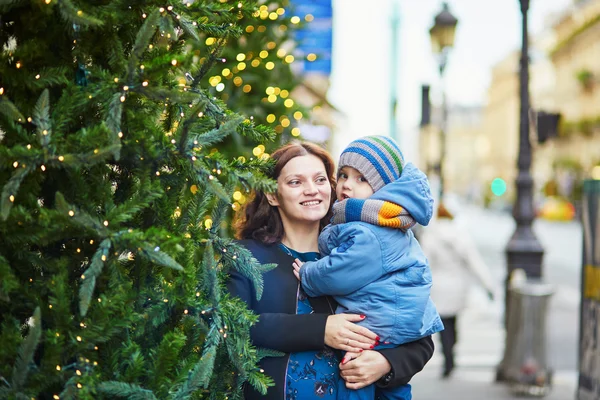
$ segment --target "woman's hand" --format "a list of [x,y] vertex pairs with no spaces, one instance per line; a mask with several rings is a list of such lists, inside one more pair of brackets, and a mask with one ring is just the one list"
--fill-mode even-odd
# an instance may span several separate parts
[[347,388],[356,390],[372,384],[391,371],[391,366],[385,357],[378,352],[367,350],[358,354],[358,357],[339,365],[341,377],[346,381]]
[[330,315],[327,319],[325,330],[325,344],[333,348],[346,351],[357,353],[367,349],[372,349],[379,341],[379,337],[368,329],[355,324],[354,322],[362,321],[366,317],[356,314],[338,314],[334,315]]

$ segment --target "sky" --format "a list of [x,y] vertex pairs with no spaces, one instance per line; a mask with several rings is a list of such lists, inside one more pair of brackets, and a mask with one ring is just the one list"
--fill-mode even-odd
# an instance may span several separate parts
[[[335,136],[332,150],[335,156],[353,139],[367,134],[390,134],[390,81],[392,77],[392,19],[396,8],[399,19],[397,38],[398,48],[397,66],[398,122],[397,138],[404,149],[406,159],[412,159],[409,154],[417,151],[417,137],[421,103],[421,84],[431,84],[432,100],[438,99],[444,83],[449,104],[464,105],[484,105],[492,67],[521,45],[521,17],[519,0],[448,0],[450,10],[459,20],[453,49],[450,54],[443,83],[439,78],[437,62],[431,50],[429,31],[435,15],[443,8],[441,0],[333,0],[334,15],[333,64],[328,98],[340,111],[342,116]],[[546,29],[549,16],[566,9],[573,0],[531,0],[529,15],[529,34],[534,35]]]

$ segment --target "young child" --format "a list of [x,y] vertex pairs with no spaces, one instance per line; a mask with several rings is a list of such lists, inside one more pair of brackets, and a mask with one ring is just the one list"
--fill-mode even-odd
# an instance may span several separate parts
[[[308,296],[332,295],[338,303],[337,313],[353,313],[367,316],[360,324],[378,334],[380,343],[376,348],[393,347],[442,331],[443,325],[430,296],[431,274],[427,260],[409,228],[416,223],[427,225],[432,217],[433,201],[426,176],[412,164],[406,163],[398,146],[390,137],[368,136],[352,142],[342,153],[338,164],[337,200],[332,221],[319,236],[319,251],[322,258],[317,261],[302,264],[298,259],[294,264],[294,270]],[[357,390],[348,389],[341,382],[337,399],[375,399],[375,384]],[[407,400],[412,399],[410,384],[381,391],[385,398]],[[347,362],[359,354],[346,353],[341,363]]]

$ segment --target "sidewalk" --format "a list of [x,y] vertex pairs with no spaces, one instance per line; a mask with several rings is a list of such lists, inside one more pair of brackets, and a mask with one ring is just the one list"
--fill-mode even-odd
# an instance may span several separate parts
[[[418,400],[493,400],[514,399],[518,397],[512,394],[508,385],[495,383],[495,375],[496,367],[502,359],[504,342],[504,330],[502,324],[502,306],[499,301],[489,302],[483,293],[474,290],[469,296],[469,305],[458,321],[458,343],[455,349],[457,365],[450,379],[440,379],[443,361],[438,337],[434,337],[436,344],[436,352],[423,371],[415,376],[411,382],[413,389],[413,399]],[[548,400],[574,400],[577,381],[577,371],[555,370],[552,391],[543,399]]]

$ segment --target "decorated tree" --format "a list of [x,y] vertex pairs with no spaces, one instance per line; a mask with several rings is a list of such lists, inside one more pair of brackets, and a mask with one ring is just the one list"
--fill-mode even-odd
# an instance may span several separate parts
[[272,266],[260,266],[249,253],[221,234],[234,200],[254,189],[272,190],[274,183],[266,177],[268,159],[220,152],[220,143],[233,136],[257,143],[270,143],[276,133],[229,109],[203,86],[216,64],[222,63],[229,44],[239,39],[248,22],[261,17],[255,0],[224,1],[84,0],[0,0],[0,249],[0,399],[70,399],[135,398],[140,399],[237,398],[245,381],[263,391],[271,381],[256,366],[260,356],[273,353],[251,347],[247,329],[256,319],[239,300],[228,297],[223,282],[229,269],[235,268],[251,278],[260,296],[262,289],[261,273]]
[[[206,76],[206,85],[212,94],[226,103],[239,109],[246,115],[252,117],[255,122],[272,127],[278,135],[276,140],[270,143],[265,143],[266,147],[254,151],[258,156],[265,151],[269,151],[281,144],[301,135],[298,123],[307,118],[309,111],[294,98],[294,91],[302,82],[302,76],[298,74],[301,63],[315,61],[317,54],[301,54],[296,50],[295,33],[311,20],[311,16],[296,15],[293,3],[287,0],[271,0],[262,2],[251,18],[244,18],[239,21],[242,32],[240,37],[231,42],[222,52],[224,60]],[[216,39],[207,36],[205,43],[212,48],[217,45]],[[248,143],[243,141],[234,142],[236,148]]]

